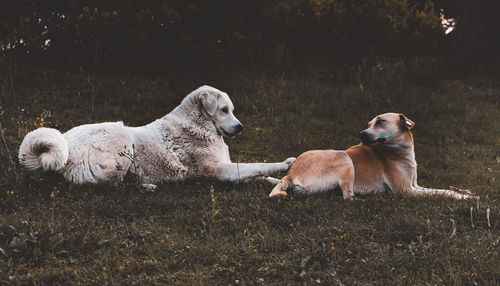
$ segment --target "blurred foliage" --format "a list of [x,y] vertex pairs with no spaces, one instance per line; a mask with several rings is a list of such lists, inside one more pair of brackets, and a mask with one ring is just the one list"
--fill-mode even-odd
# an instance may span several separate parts
[[443,33],[438,12],[432,1],[378,0],[374,1],[328,0],[247,1],[243,0],[190,1],[180,0],[154,1],[83,1],[79,0],[57,1],[8,0],[0,2],[1,30],[0,40],[3,47],[3,60],[14,58],[18,63],[22,58],[29,63],[92,69],[99,62],[99,69],[151,69],[168,70],[188,64],[200,64],[212,66],[243,64],[259,65],[298,66],[319,61],[333,65],[354,64],[361,58],[376,56],[400,56],[407,57],[432,53],[443,40]]
[[494,0],[483,0],[479,1],[461,0],[435,0],[437,6],[443,9],[443,13],[447,19],[451,17],[457,20],[455,31],[447,37],[443,49],[445,49],[447,65],[454,69],[459,69],[466,72],[483,71],[488,74],[491,73],[499,74],[500,58],[500,17],[497,15],[500,10],[500,1]]
[[[355,66],[364,60],[373,61],[378,57],[400,58],[406,61],[421,56],[443,58],[468,69],[480,68],[484,65],[498,63],[499,38],[500,20],[494,14],[500,4],[492,0],[476,2],[461,0],[454,1],[444,0],[288,0],[284,1],[246,0],[189,0],[107,1],[57,0],[53,1],[1,0],[0,5],[0,51],[2,64],[39,65],[70,69],[100,70],[157,71],[204,69],[229,69],[249,67],[264,68],[301,68],[318,64],[329,68]],[[440,14],[458,19],[456,31],[445,37]],[[489,9],[485,17],[480,13]]]

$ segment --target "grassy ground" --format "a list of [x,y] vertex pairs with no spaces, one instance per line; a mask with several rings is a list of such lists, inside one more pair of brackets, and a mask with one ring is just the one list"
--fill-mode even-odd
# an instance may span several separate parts
[[[336,285],[399,284],[494,285],[499,283],[500,191],[500,87],[497,82],[479,79],[472,82],[457,80],[430,81],[424,85],[404,77],[397,73],[380,75],[373,71],[360,75],[350,84],[341,84],[321,75],[293,79],[263,75],[219,77],[145,78],[134,76],[93,76],[46,72],[33,75],[11,74],[1,82],[0,103],[4,112],[0,120],[5,130],[0,149],[0,284],[32,284],[37,285],[72,284],[245,285],[286,285],[321,284]],[[145,124],[165,114],[179,103],[183,96],[205,82],[228,92],[236,105],[236,114],[246,127],[242,134],[228,141],[233,161],[249,162],[282,160],[310,149],[344,149],[358,142],[357,134],[374,115],[389,111],[403,112],[417,124],[414,130],[420,185],[445,188],[451,185],[470,189],[482,199],[478,201],[456,201],[444,198],[416,198],[399,195],[370,195],[357,197],[353,202],[344,202],[339,194],[326,194],[308,198],[292,197],[276,200],[266,198],[272,186],[255,182],[232,184],[198,180],[163,185],[154,193],[143,193],[132,183],[115,186],[101,185],[75,186],[64,182],[56,175],[27,174],[14,167],[9,156],[17,158],[17,149],[25,132],[41,125],[66,130],[82,123],[123,120],[128,126]]]

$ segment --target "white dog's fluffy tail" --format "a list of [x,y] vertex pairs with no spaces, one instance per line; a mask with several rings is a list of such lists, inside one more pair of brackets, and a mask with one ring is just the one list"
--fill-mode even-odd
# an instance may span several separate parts
[[28,170],[34,170],[41,169],[45,172],[50,170],[57,171],[64,167],[68,159],[69,154],[67,141],[58,130],[50,128],[39,128],[27,134],[24,139],[19,149],[18,159],[21,165]]

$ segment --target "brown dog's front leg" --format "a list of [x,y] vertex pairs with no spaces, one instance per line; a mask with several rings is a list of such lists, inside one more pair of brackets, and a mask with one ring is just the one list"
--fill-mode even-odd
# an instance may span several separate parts
[[421,187],[417,185],[415,185],[411,187],[411,193],[415,195],[440,195],[450,197],[457,199],[475,199],[479,198],[478,196],[474,196],[469,190],[463,190],[450,186],[450,190]]

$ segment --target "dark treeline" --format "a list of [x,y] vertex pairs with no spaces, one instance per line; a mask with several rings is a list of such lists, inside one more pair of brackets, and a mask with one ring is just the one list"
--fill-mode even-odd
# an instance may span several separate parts
[[[291,0],[279,1],[257,0],[149,0],[145,1],[127,0],[90,1],[72,0],[39,1],[27,0],[0,0],[0,60],[4,66],[36,66],[74,70],[165,72],[176,70],[208,69],[229,70],[252,68],[302,69],[311,66],[334,69],[356,66],[361,62],[373,63],[380,59],[397,59],[406,63],[416,58],[434,58],[452,70],[463,72],[495,72],[500,62],[500,2],[495,0],[371,0]],[[456,19],[455,30],[446,36],[441,21],[441,16]]]

